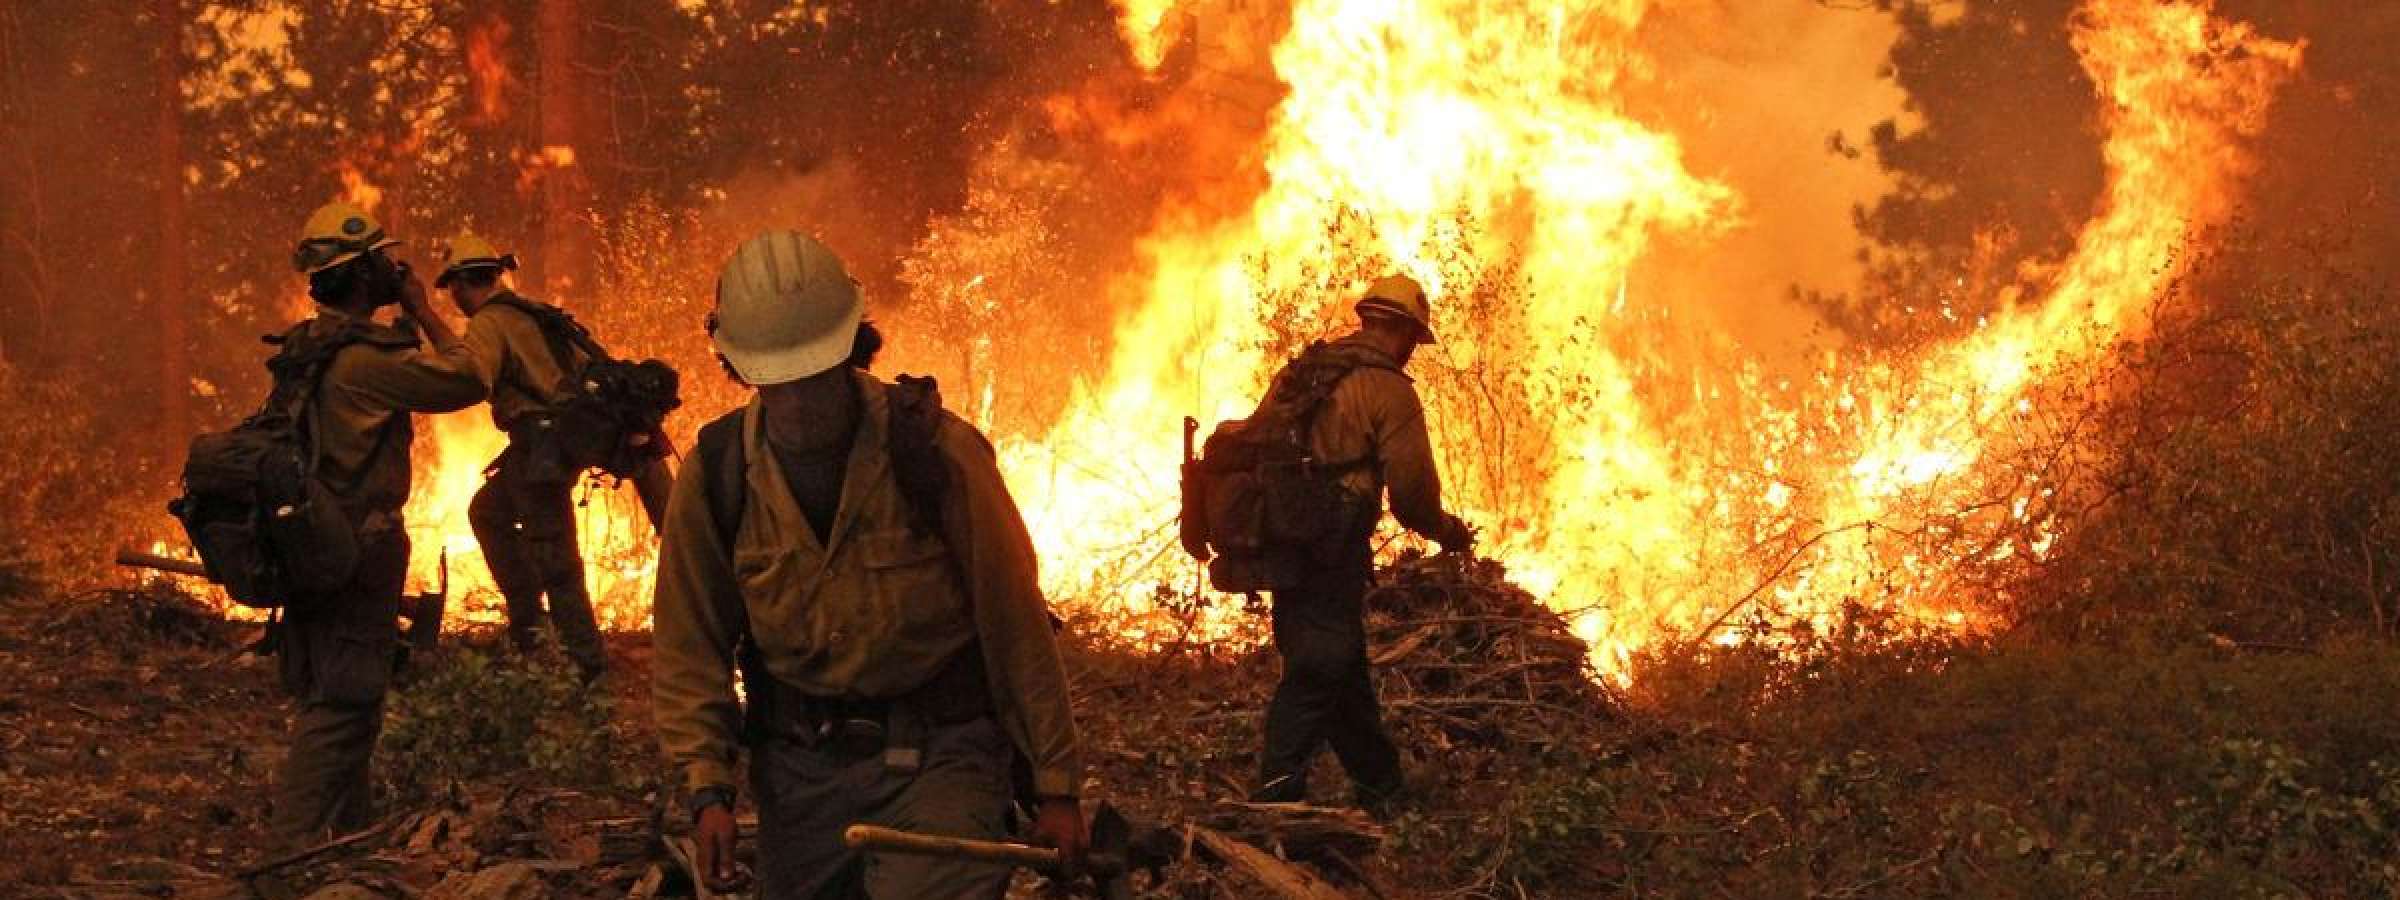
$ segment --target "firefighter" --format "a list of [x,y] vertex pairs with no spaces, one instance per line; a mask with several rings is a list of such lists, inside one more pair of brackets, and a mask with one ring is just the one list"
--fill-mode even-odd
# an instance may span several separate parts
[[[1372,574],[1371,534],[1387,492],[1392,513],[1402,526],[1440,544],[1445,552],[1466,552],[1474,533],[1460,518],[1445,512],[1422,405],[1404,369],[1418,346],[1434,341],[1425,291],[1412,278],[1395,274],[1375,281],[1355,307],[1361,325],[1353,334],[1315,349],[1295,363],[1345,366],[1308,428],[1313,458],[1360,462],[1341,473],[1341,484],[1361,500],[1363,512],[1345,533],[1329,536],[1328,548],[1288,586],[1271,592],[1272,636],[1284,670],[1266,714],[1260,781],[1253,798],[1264,803],[1305,801],[1309,765],[1320,745],[1329,745],[1353,780],[1361,806],[1383,813],[1404,789],[1399,754],[1385,730],[1369,670],[1362,605]],[[1261,406],[1278,403],[1272,391]]]
[[[849,363],[862,356],[860,294],[832,252],[805,234],[777,230],[739,247],[721,274],[711,326],[715,348],[741,381],[758,388],[750,402],[706,427],[674,485],[665,524],[655,604],[654,709],[662,744],[691,789],[699,865],[721,886],[734,878],[733,764],[742,735],[749,735],[749,783],[759,808],[760,897],[1001,897],[1010,875],[1003,865],[896,855],[867,861],[842,846],[842,829],[862,821],[966,838],[1001,839],[1011,802],[1012,758],[1028,770],[1037,838],[1081,857],[1078,750],[1065,679],[1029,535],[984,437],[941,407],[924,380],[883,381]],[[738,649],[748,711],[739,710],[733,681]]]
[[[469,522],[505,603],[510,638],[521,653],[538,648],[545,612],[563,649],[588,682],[604,671],[604,650],[586,584],[573,513],[572,491],[583,472],[548,464],[541,443],[553,437],[545,413],[569,391],[588,355],[571,341],[544,328],[545,318],[557,318],[555,308],[514,293],[503,276],[518,267],[515,255],[500,253],[487,241],[469,232],[450,241],[444,269],[435,280],[468,319],[465,338],[478,377],[488,390],[493,424],[511,438],[508,446],[486,470],[486,481],[469,502]],[[664,469],[653,467],[643,477],[662,477]]]
[[[371,214],[352,204],[336,202],[319,209],[304,225],[293,260],[316,304],[315,313],[283,337],[287,350],[297,342],[340,341],[313,393],[310,408],[318,457],[314,476],[334,495],[354,527],[361,553],[346,587],[289,600],[274,637],[282,681],[297,703],[290,749],[278,777],[270,828],[286,845],[301,846],[372,823],[370,763],[395,658],[397,617],[408,570],[409,544],[401,514],[411,486],[412,414],[453,411],[471,406],[485,396],[458,336],[428,307],[424,282],[386,253],[394,244]],[[378,308],[396,303],[424,337],[371,320]]]

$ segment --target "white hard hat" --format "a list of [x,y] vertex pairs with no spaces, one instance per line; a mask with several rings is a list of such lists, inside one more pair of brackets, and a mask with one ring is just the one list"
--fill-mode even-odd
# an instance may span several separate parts
[[764,232],[742,244],[728,261],[718,280],[713,336],[714,345],[743,379],[753,385],[771,385],[799,380],[841,365],[849,358],[864,308],[859,291],[834,253],[812,237],[794,230]]

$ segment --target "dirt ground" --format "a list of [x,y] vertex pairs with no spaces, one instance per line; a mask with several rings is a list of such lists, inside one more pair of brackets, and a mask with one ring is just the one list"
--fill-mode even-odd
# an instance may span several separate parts
[[[453,785],[447,797],[381,809],[394,833],[255,876],[246,871],[275,857],[266,843],[267,802],[289,719],[270,660],[242,652],[262,629],[223,620],[170,592],[124,591],[0,600],[0,773],[0,897],[299,897],[330,884],[353,884],[390,897],[416,897],[450,875],[509,860],[534,861],[551,897],[624,897],[659,860],[607,858],[605,830],[635,831],[662,806],[657,755],[647,719],[647,634],[609,634],[612,760],[622,770],[642,770],[628,788],[500,778]],[[1093,801],[1106,799],[1140,822],[1184,821],[1244,792],[1271,670],[1258,655],[1192,652],[1147,659],[1071,645],[1069,663],[1083,717]],[[1185,866],[1145,892],[1148,896],[1250,896],[1231,876]],[[1037,879],[1021,875],[1014,896],[1041,896]],[[497,645],[491,634],[446,637],[446,641]],[[668,833],[682,830],[678,815],[662,814]],[[429,850],[423,834],[445,829]],[[1341,783],[1330,767],[1319,782]]]

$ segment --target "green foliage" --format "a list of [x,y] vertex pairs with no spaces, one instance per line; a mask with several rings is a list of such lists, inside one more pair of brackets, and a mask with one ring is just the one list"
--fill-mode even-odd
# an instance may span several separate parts
[[[1618,893],[1687,891],[1700,869],[1738,895],[2110,897],[2149,893],[2165,896],[2391,897],[2400,832],[2400,712],[2357,700],[2400,691],[2400,653],[2384,646],[2332,645],[2319,654],[2246,655],[2198,646],[2081,647],[2019,638],[2000,644],[1890,642],[1810,655],[1728,656],[1692,667],[1654,658],[1636,675],[1624,783],[1612,812],[1614,835],[1651,835],[1651,843],[1593,836],[1589,851],[1623,860]],[[1674,736],[1671,741],[1639,736],[1652,727]]]
[[1589,762],[1571,758],[1560,758],[1534,770],[1529,779],[1509,786],[1503,835],[1495,861],[1499,875],[1528,888],[1570,883],[1589,872],[1594,860],[1590,845],[1607,830],[1614,816],[1621,787],[1607,774],[1576,763]]
[[2099,381],[2104,398],[2093,410],[2092,446],[2077,448],[2089,464],[2064,469],[2060,495],[2072,498],[2059,547],[2006,593],[2017,599],[2009,617],[2045,633],[2075,639],[2206,639],[2301,646],[2336,634],[2400,634],[2400,449],[2400,318],[2387,290],[2328,271],[2270,275],[2284,245],[2229,239],[2226,257],[2203,260],[2203,269],[2230,272],[2206,293],[2233,299],[2207,305],[2187,296],[2146,341],[2123,348]]
[[2400,787],[2387,760],[2372,760],[2351,784],[2316,776],[2307,755],[2287,744],[2255,738],[2217,739],[2208,743],[2197,789],[2175,801],[2178,844],[2165,860],[2173,868],[2233,882],[2291,886],[2276,874],[2327,860],[2347,862],[2333,867],[2329,881],[2350,896],[2390,896],[2400,889],[2400,865],[2393,862],[2400,840]]
[[384,772],[398,796],[422,796],[455,782],[498,776],[527,776],[587,786],[618,784],[609,753],[619,742],[608,696],[583,682],[554,652],[526,658],[460,646],[412,671],[413,679],[391,697],[380,751]]

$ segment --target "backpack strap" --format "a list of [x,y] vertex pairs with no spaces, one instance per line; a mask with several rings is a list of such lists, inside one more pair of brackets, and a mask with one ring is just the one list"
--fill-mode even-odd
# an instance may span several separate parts
[[[1405,375],[1393,361],[1381,354],[1348,344],[1319,341],[1313,343],[1291,361],[1275,377],[1275,385],[1294,392],[1294,397],[1280,398],[1288,405],[1285,410],[1294,439],[1304,447],[1318,417],[1342,381],[1362,368],[1380,369]],[[1317,464],[1317,470],[1341,474],[1367,467],[1373,463],[1372,449],[1353,459]]]
[[747,457],[742,434],[744,420],[748,407],[744,405],[701,427],[696,442],[695,456],[704,461],[708,476],[704,485],[709,509],[719,537],[730,551],[741,524],[747,500]]
[[938,444],[938,434],[945,413],[935,378],[902,374],[888,390],[889,417],[887,443],[896,483],[909,508],[911,530],[922,536],[944,537],[942,508],[953,484],[950,463]]
[[551,341],[553,354],[560,359],[562,371],[566,355],[561,344],[580,350],[592,361],[605,361],[613,358],[590,334],[588,328],[573,319],[572,315],[553,305],[525,298],[512,292],[503,292],[490,297],[486,302],[518,310],[531,317]]
[[[324,378],[341,352],[356,343],[391,349],[407,349],[422,345],[416,337],[396,330],[354,322],[337,322],[329,329],[317,326],[320,319],[301,323],[281,333],[261,338],[280,349],[266,361],[273,384],[268,401],[252,419],[279,415],[289,417],[306,441],[303,476],[313,478],[320,460],[322,443],[321,423],[314,406]],[[387,445],[393,430],[389,422],[379,430],[374,446],[369,450],[369,459],[380,454]],[[345,491],[354,492],[364,481],[367,472],[362,468]]]
[[[942,537],[943,507],[952,485],[950,462],[939,446],[938,435],[945,414],[936,380],[928,376],[901,375],[888,391],[889,413],[887,440],[895,481],[909,508],[911,529],[920,535]],[[747,405],[728,413],[700,428],[694,453],[706,462],[709,506],[719,537],[730,545],[741,524],[747,500],[747,454],[742,434]]]

